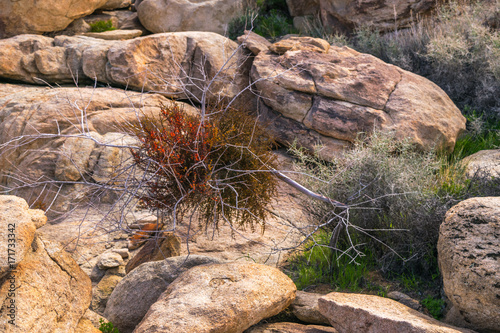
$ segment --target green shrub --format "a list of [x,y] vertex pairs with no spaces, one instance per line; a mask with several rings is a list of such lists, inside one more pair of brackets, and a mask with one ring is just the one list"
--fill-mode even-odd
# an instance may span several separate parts
[[113,25],[111,18],[110,20],[104,21],[105,20],[94,22],[96,23],[90,23],[91,31],[92,32],[102,32],[116,30],[115,26],[114,28]]
[[100,324],[99,330],[105,333],[119,333],[119,330],[116,328],[114,326],[111,322],[107,322],[106,324],[102,318],[98,320]]
[[437,299],[429,295],[424,299],[420,302],[429,312],[434,318],[439,320],[443,317],[443,313],[445,308],[445,301],[442,299]]

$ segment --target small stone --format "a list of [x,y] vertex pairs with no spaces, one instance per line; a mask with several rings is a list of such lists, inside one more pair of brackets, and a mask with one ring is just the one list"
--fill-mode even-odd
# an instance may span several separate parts
[[112,252],[120,254],[123,259],[128,258],[129,256],[129,252],[127,248],[121,248],[119,249],[113,249]]
[[120,266],[125,264],[124,263],[123,259],[120,254],[113,252],[106,252],[101,255],[97,264],[98,268],[103,270]]

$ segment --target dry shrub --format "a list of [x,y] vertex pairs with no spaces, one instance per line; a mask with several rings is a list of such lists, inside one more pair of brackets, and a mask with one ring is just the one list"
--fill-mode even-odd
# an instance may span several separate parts
[[255,119],[243,112],[219,105],[207,106],[207,115],[203,120],[198,116],[187,115],[176,103],[162,107],[162,113],[157,117],[144,117],[141,122],[134,130],[141,143],[140,148],[132,152],[135,161],[144,173],[143,180],[137,194],[143,206],[152,210],[170,214],[176,220],[182,218],[185,212],[199,212],[201,217],[200,223],[217,227],[219,220],[253,228],[257,223],[264,227],[264,221],[268,213],[266,207],[276,191],[276,179],[268,170],[275,167],[274,158],[270,151],[273,144],[272,139],[256,123]]

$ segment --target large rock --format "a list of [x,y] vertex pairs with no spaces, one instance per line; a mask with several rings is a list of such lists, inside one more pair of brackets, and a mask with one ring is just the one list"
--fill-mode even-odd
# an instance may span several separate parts
[[243,15],[249,2],[255,2],[246,0],[212,0],[200,1],[178,0],[144,0],[137,7],[138,17],[145,28],[154,33],[189,31],[208,31],[220,34],[225,34],[230,21]]
[[93,84],[96,80],[101,83],[124,87],[139,91],[154,91],[173,98],[201,97],[203,87],[210,85],[210,93],[208,97],[219,97],[234,98],[248,83],[248,78],[241,78],[243,69],[237,52],[232,56],[237,47],[236,43],[218,34],[207,32],[180,32],[151,35],[124,41],[105,40],[82,36],[57,36],[53,38],[29,35],[17,36],[0,41],[0,77],[36,84],[56,84],[80,82]]
[[492,177],[496,178],[500,178],[500,149],[496,149],[494,150],[482,150],[463,159],[462,162],[465,166],[467,175],[469,178],[478,177],[480,178],[485,177],[489,178]]
[[[91,190],[93,184],[110,182],[124,166],[124,162],[131,157],[128,148],[118,148],[121,143],[129,144],[135,142],[132,137],[122,134],[127,126],[137,122],[141,112],[148,114],[159,114],[161,104],[168,104],[169,100],[159,95],[148,95],[107,88],[43,88],[28,86],[0,84],[0,103],[3,107],[0,112],[0,144],[12,143],[2,148],[0,156],[0,183],[10,188],[27,185],[18,189],[19,195],[34,201],[43,188],[46,192],[38,198],[38,205],[49,207],[57,190],[62,198],[52,205],[51,210],[65,211],[72,205],[85,198],[85,188],[73,182],[87,182],[86,189]],[[57,187],[52,188],[41,183],[39,187],[33,188],[35,181],[55,180],[61,182]],[[197,113],[196,109],[182,103],[186,112]]]
[[31,251],[31,245],[34,239],[36,229],[42,226],[47,221],[42,211],[29,209],[28,205],[24,199],[15,196],[5,195],[0,195],[0,227],[2,231],[0,241],[0,279],[7,275],[9,271],[13,269],[24,259],[25,255]]
[[347,47],[330,46],[326,41],[309,37],[291,37],[271,45],[268,51],[260,51],[256,57],[250,74],[262,97],[261,112],[264,120],[278,140],[284,143],[290,143],[296,139],[301,145],[310,149],[320,141],[325,145],[322,155],[328,157],[348,146],[355,141],[360,132],[369,133],[377,128],[383,131],[394,131],[398,139],[408,138],[420,148],[426,150],[435,148],[449,151],[453,150],[457,137],[465,128],[465,120],[460,111],[440,88],[428,80],[424,78],[383,62],[373,56],[360,53]]
[[372,29],[376,29],[380,31],[389,31],[408,26],[417,17],[425,14],[437,4],[434,0],[382,0],[378,1],[368,0],[318,0],[321,19],[324,26],[334,31],[349,32],[357,27],[368,26]]
[[449,299],[466,321],[476,329],[482,331],[500,332],[500,246],[500,197],[470,198],[451,208],[446,214],[445,221],[441,224],[438,245],[438,255],[439,265],[443,278],[444,291]]
[[331,293],[320,298],[318,302],[320,311],[330,322],[333,327],[337,329],[339,333],[353,333],[357,332],[374,333],[397,333],[401,332],[416,333],[450,333],[467,332],[472,333],[472,331],[466,329],[456,328],[438,321],[393,300],[373,295],[368,295],[345,293]]
[[[35,332],[57,333],[74,332],[90,303],[91,297],[91,283],[89,278],[79,267],[69,254],[65,252],[59,244],[47,241],[36,235],[29,252],[25,255],[15,272],[9,274],[1,280],[0,295],[0,332],[28,333]],[[15,300],[15,327],[10,321],[14,318],[9,316],[9,306],[13,304],[11,300]]]
[[138,253],[127,263],[126,268],[127,273],[144,263],[152,261],[159,261],[171,257],[180,256],[181,241],[180,237],[170,232],[166,232],[149,240],[148,240]]
[[297,291],[295,299],[291,306],[293,314],[299,319],[304,322],[308,323],[319,324],[329,324],[328,319],[321,314],[319,310],[318,303],[319,298],[323,296],[323,295],[315,293],[311,293],[302,291]]
[[321,326],[317,325],[304,325],[296,323],[281,322],[279,323],[273,323],[260,325],[249,329],[244,332],[247,333],[307,333],[339,333],[336,329],[332,327]]
[[90,14],[110,1],[108,0],[100,0],[74,1],[64,0],[60,1],[40,0],[20,0],[16,1],[6,0],[0,0],[0,39],[22,34],[40,34],[64,29],[74,20]]
[[147,314],[134,331],[138,333],[155,331],[160,332],[198,333],[209,332],[215,333],[222,332],[240,333],[263,319],[277,314],[286,308],[294,300],[296,288],[294,283],[283,273],[277,269],[268,266],[243,262],[226,263],[195,267],[179,276],[150,308]]
[[143,264],[132,271],[116,286],[107,302],[105,316],[123,333],[132,332],[137,325],[143,318],[152,304],[154,304],[160,296],[175,279],[182,273],[195,266],[208,264],[219,263],[220,261],[209,257],[197,255],[192,255],[188,256],[174,257],[161,261],[150,262]]

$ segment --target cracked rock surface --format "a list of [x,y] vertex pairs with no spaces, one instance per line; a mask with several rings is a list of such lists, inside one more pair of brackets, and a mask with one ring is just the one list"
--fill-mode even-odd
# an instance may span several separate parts
[[[384,131],[394,131],[397,139],[408,138],[422,150],[435,148],[449,151],[453,149],[457,137],[465,128],[465,120],[460,111],[443,91],[429,80],[386,63],[370,55],[360,53],[347,47],[330,46],[326,41],[309,37],[291,37],[269,45],[267,51],[260,49],[253,63],[251,77],[262,97],[261,112],[263,119],[267,122],[279,141],[285,144],[297,139],[301,145],[311,149],[320,141],[327,147],[321,153],[326,157],[330,157],[352,143],[360,132],[369,133],[376,127]],[[246,43],[249,49],[254,50],[251,38]]]

